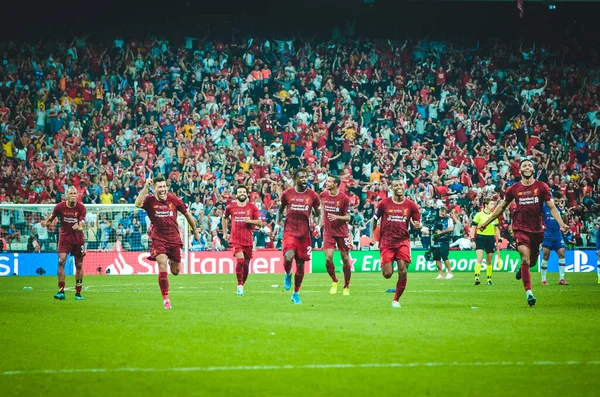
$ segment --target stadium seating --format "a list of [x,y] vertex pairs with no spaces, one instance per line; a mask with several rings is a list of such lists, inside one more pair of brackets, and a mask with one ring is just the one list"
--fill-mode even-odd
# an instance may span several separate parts
[[[109,47],[82,40],[72,43],[50,40],[33,47],[26,43],[3,44],[5,56],[0,72],[0,126],[2,133],[0,184],[0,202],[37,204],[60,202],[68,186],[76,186],[84,203],[132,203],[148,174],[168,176],[171,189],[191,205],[198,199],[195,213],[205,213],[208,236],[219,224],[211,221],[231,198],[230,187],[242,182],[252,186],[252,197],[270,223],[281,192],[290,185],[291,169],[305,163],[311,169],[311,185],[320,192],[328,173],[338,174],[358,211],[351,220],[355,242],[370,231],[364,224],[376,202],[387,195],[391,178],[405,178],[409,193],[422,207],[459,206],[452,216],[468,230],[471,217],[484,196],[498,196],[518,178],[518,160],[527,155],[536,161],[539,178],[564,194],[577,244],[593,243],[600,202],[598,140],[600,120],[597,72],[576,59],[575,49],[541,43],[482,42],[477,48],[450,42],[427,41],[315,42],[255,38],[245,42],[196,41],[193,48],[164,40],[128,41],[117,40]],[[10,243],[12,250],[25,250],[33,226],[25,221],[20,226],[21,238]],[[9,237],[11,218],[4,216],[0,228],[0,236]],[[502,233],[510,240],[508,227]]]

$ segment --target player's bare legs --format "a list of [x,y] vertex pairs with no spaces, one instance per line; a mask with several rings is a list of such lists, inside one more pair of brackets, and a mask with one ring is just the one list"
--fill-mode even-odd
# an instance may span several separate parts
[[58,267],[57,271],[58,277],[58,285],[59,289],[58,293],[54,294],[54,298],[60,300],[64,300],[65,298],[64,287],[65,289],[65,269],[64,269],[67,257],[67,253],[58,253]]
[[326,268],[328,273],[331,278],[332,282],[330,290],[330,294],[335,295],[337,293],[339,282],[335,272],[335,266],[333,260],[334,249],[327,249],[323,251],[325,251],[326,259]]
[[350,251],[341,251],[342,263],[343,263],[344,285],[343,294],[346,296],[350,295],[349,294],[349,285],[351,277],[350,257],[349,252]]
[[[407,273],[408,263],[403,260],[397,261],[398,267],[398,280],[396,285],[396,289],[393,301],[392,302],[392,307],[397,308],[401,307],[399,300],[403,293],[406,287],[407,281]],[[387,279],[391,278],[394,272],[393,267],[393,262],[382,265],[381,268],[383,277]]]
[[83,300],[83,297],[81,295],[83,276],[83,257],[76,257],[75,260],[75,268],[76,276],[75,274],[76,282],[76,290],[75,299],[78,300]]
[[170,270],[172,275],[176,276],[180,274],[180,272],[181,264],[173,261],[174,260],[169,259],[169,264]]
[[235,270],[237,281],[237,296],[243,296],[244,294],[243,288],[244,284],[244,266],[246,261],[245,258],[244,253],[240,251],[235,255],[236,261],[236,266]]
[[531,282],[530,269],[532,261],[531,260],[532,251],[529,247],[522,245],[518,245],[517,249],[521,257],[521,266],[520,271],[523,284],[526,291],[527,299],[529,305],[534,306],[536,302],[536,299],[533,295],[531,289]]
[[435,260],[438,271],[438,274],[437,279],[441,279],[445,278],[444,276],[442,263],[441,260]]
[[171,309],[170,301],[168,294],[169,289],[168,274],[168,264],[169,260],[167,254],[161,254],[155,257],[158,265],[159,271],[158,279],[159,285],[164,302],[164,309]]

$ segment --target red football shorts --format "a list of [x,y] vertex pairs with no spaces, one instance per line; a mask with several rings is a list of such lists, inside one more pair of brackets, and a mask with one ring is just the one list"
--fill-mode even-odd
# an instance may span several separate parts
[[528,247],[530,250],[539,252],[539,248],[542,243],[544,239],[544,233],[531,233],[517,230],[513,232],[514,241],[516,246],[522,245]]
[[311,259],[312,246],[311,244],[312,242],[310,237],[299,238],[295,236],[289,235],[285,235],[283,241],[282,250],[284,254],[289,251],[294,251],[296,260],[310,261]]
[[82,243],[76,243],[64,242],[59,239],[58,249],[58,253],[66,254],[70,254],[76,258],[83,258],[85,255],[85,245]]
[[335,249],[336,247],[341,251],[348,251],[351,249],[352,243],[349,237],[340,237],[330,236],[325,234],[323,237],[323,249]]
[[151,243],[149,260],[156,260],[156,256],[163,254],[167,255],[168,259],[175,263],[180,264],[182,259],[181,254],[182,244],[175,244],[162,241],[155,239]]
[[251,246],[244,246],[232,244],[231,248],[234,258],[239,252],[243,252],[244,256],[247,260],[250,260],[253,256],[253,247]]
[[407,241],[396,247],[390,248],[392,247],[380,248],[380,264],[383,265],[395,262],[396,261],[402,260],[408,263],[412,262],[411,261],[411,254],[410,243],[411,242]]

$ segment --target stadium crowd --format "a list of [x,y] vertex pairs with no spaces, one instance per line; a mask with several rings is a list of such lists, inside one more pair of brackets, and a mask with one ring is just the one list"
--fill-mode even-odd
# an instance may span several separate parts
[[[497,197],[519,177],[519,162],[524,155],[536,161],[538,178],[564,197],[563,208],[568,212],[575,245],[595,244],[600,200],[599,113],[599,73],[597,48],[586,56],[595,62],[583,62],[581,47],[492,40],[469,46],[437,41],[339,40],[319,43],[312,40],[247,38],[227,43],[206,38],[183,44],[155,38],[98,44],[79,37],[70,43],[59,40],[0,44],[0,118],[2,137],[0,157],[0,203],[53,203],[63,200],[67,187],[75,185],[84,204],[133,203],[148,174],[167,176],[171,190],[185,200],[201,224],[205,241],[192,243],[192,249],[219,249],[219,222],[234,185],[245,184],[251,187],[251,200],[259,205],[262,215],[272,226],[281,192],[291,185],[291,170],[304,164],[311,170],[310,186],[320,193],[329,173],[339,176],[352,204],[351,230],[357,247],[361,236],[370,234],[368,224],[378,200],[387,196],[392,178],[405,178],[408,193],[426,212],[444,206],[452,211],[455,239],[465,236],[484,197]],[[114,222],[114,241],[120,236],[139,248],[147,220],[140,213],[127,222],[97,219],[95,224]],[[29,233],[16,227],[9,211],[2,212],[2,236],[9,242]],[[281,240],[268,227],[257,231],[258,246],[271,246]],[[503,235],[510,241],[508,212],[502,224]],[[110,238],[103,233],[97,240],[100,247]]]

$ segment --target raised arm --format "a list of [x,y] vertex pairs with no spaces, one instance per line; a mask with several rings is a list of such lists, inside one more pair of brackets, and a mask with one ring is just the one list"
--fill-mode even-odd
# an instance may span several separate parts
[[154,181],[150,177],[146,179],[143,189],[140,192],[137,198],[136,197],[135,206],[138,208],[142,208],[145,199],[148,193],[149,187],[152,183]]

